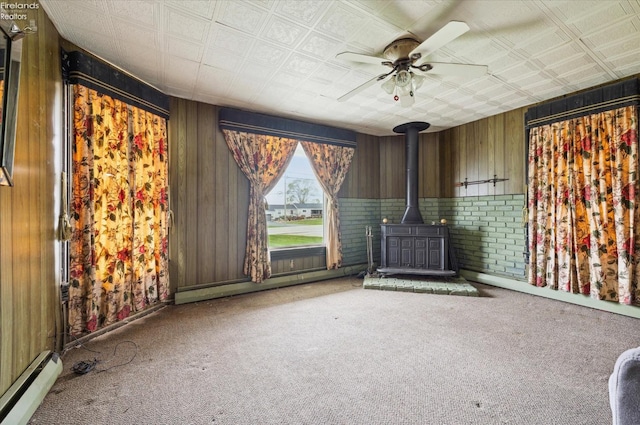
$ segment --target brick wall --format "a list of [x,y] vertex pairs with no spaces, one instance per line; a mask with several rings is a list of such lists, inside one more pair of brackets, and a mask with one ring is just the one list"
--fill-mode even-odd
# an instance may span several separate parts
[[451,238],[460,268],[492,274],[506,276],[521,280],[525,279],[525,270],[524,253],[526,248],[525,229],[522,219],[525,195],[514,195],[484,196],[440,199],[439,203],[441,216],[447,219],[450,230]]
[[[421,213],[425,223],[438,222],[442,218],[447,219],[453,245],[460,268],[513,278],[520,280],[525,280],[525,264],[523,254],[525,250],[525,228],[522,221],[522,211],[525,201],[525,194],[515,195],[480,196],[457,198],[423,198],[419,201]],[[374,236],[373,243],[374,260],[378,265],[380,260],[380,230],[379,225],[385,216],[391,223],[400,223],[405,207],[405,199],[341,199],[340,204],[344,265],[366,263],[366,249],[365,226],[372,226]]]
[[366,235],[366,226],[371,226],[373,235],[373,255],[374,261],[378,262],[380,257],[380,230],[379,225],[382,221],[380,200],[369,199],[340,198],[339,205],[341,228],[341,237],[343,249],[343,265],[351,265],[367,263]]

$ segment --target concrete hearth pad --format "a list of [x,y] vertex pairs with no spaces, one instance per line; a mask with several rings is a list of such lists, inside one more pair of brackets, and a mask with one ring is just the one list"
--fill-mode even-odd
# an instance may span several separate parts
[[436,277],[414,276],[404,276],[398,275],[394,277],[386,277],[364,276],[363,289],[371,289],[396,291],[439,294],[448,295],[479,296],[479,291],[462,277]]

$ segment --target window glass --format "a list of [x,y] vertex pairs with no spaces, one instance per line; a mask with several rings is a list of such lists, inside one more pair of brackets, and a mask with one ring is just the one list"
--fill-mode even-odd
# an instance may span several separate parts
[[281,249],[310,246],[323,246],[324,194],[313,172],[312,167],[302,148],[299,144],[295,153],[286,171],[277,184],[266,196],[268,205],[266,209],[270,249]]

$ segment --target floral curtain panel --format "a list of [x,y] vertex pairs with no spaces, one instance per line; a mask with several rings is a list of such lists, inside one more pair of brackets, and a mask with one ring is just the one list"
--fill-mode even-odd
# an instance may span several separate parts
[[638,193],[638,169],[637,106],[630,106],[530,129],[529,152],[529,216],[528,221],[530,240],[529,284],[589,295],[594,298],[628,304],[640,305],[639,267],[640,213],[636,197]]
[[80,85],[74,85],[74,124],[72,190],[70,205],[72,233],[70,248],[69,326],[71,335],[90,332],[126,318],[131,314],[167,298],[168,290],[167,198],[168,168],[165,119],[139,109]]
[[232,153],[237,164],[250,182],[249,206],[247,228],[247,241],[243,271],[245,275],[250,276],[253,282],[259,283],[271,276],[271,266],[268,245],[268,238],[265,208],[265,196],[275,185],[286,169],[294,154],[297,144],[297,140],[265,135],[261,135],[223,129],[223,133],[228,146]]
[[342,266],[342,246],[339,228],[340,224],[337,195],[350,166],[355,150],[349,147],[308,142],[300,142],[313,167],[314,172],[326,195],[325,200],[325,209],[327,216],[325,231],[326,257],[327,269],[336,269]]

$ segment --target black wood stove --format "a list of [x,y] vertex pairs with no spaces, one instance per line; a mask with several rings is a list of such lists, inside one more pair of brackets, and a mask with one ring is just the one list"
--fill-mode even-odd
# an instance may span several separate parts
[[381,224],[381,264],[377,271],[382,274],[409,274],[447,276],[453,276],[457,274],[457,265],[449,239],[449,230],[446,224],[424,224],[419,208],[418,197],[418,133],[426,129],[431,125],[425,122],[410,122],[394,127],[393,132],[405,134],[406,184],[406,209],[400,224]]

